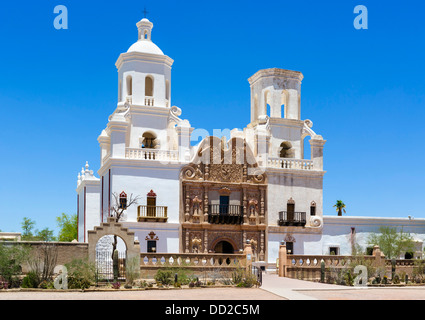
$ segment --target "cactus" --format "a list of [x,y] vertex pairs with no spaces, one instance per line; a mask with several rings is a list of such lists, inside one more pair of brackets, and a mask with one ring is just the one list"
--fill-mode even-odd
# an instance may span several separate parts
[[119,272],[119,264],[118,255],[118,251],[116,248],[113,253],[113,268],[114,282],[118,282]]

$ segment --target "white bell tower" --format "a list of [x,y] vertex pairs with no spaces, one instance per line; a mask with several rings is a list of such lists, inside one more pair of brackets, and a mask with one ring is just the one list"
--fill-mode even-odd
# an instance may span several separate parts
[[146,18],[144,18],[136,24],[138,29],[138,40],[129,48],[127,52],[121,54],[116,63],[118,71],[118,81],[119,85],[118,94],[118,102],[122,105],[127,102],[133,105],[140,106],[171,108],[171,68],[173,61],[170,57],[166,56],[158,46],[152,42],[152,35],[153,23]]

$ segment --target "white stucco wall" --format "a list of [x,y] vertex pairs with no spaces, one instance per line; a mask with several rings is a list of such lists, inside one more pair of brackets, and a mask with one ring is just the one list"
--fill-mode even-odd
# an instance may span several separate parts
[[323,178],[321,175],[309,174],[308,173],[302,174],[284,173],[278,170],[267,170],[268,180],[267,192],[268,202],[268,225],[277,225],[278,215],[278,211],[287,211],[287,203],[291,196],[295,203],[295,212],[306,212],[306,217],[308,223],[310,214],[310,208],[312,201],[316,201],[316,215],[321,216],[322,214],[322,192]]
[[179,236],[179,224],[175,223],[160,223],[142,222],[138,223],[130,222],[123,222],[123,226],[128,228],[135,233],[135,237],[139,240],[141,252],[147,252],[147,237],[150,241],[149,233],[153,231],[158,238],[157,243],[157,253],[179,253],[179,247],[180,243]]
[[137,222],[137,206],[140,205],[146,205],[147,198],[146,195],[152,190],[157,194],[156,201],[157,206],[168,206],[168,223],[179,223],[180,189],[179,177],[180,171],[180,165],[172,166],[161,165],[158,162],[142,166],[136,161],[133,166],[125,165],[119,167],[115,166],[111,169],[112,182],[111,189],[113,193],[120,194],[123,190],[127,195],[129,199],[130,193],[134,196],[139,195],[141,198],[137,205],[132,206],[127,209],[125,215],[125,221],[132,222]]

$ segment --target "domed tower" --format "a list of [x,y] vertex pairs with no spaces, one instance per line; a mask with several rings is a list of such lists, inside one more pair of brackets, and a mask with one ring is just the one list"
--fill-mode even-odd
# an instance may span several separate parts
[[169,108],[171,104],[170,100],[171,96],[171,68],[173,61],[170,57],[166,56],[163,52],[156,44],[152,42],[152,33],[153,23],[144,18],[136,24],[138,29],[138,41],[133,44],[126,52],[121,54],[116,63],[118,71],[118,80],[119,84],[118,97],[119,105],[128,102],[133,105],[163,107]]

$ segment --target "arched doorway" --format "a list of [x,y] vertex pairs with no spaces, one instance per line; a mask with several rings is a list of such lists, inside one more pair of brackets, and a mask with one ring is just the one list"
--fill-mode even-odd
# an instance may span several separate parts
[[230,242],[223,240],[221,241],[220,241],[215,245],[214,250],[215,253],[228,254],[233,254],[235,250],[233,246]]

